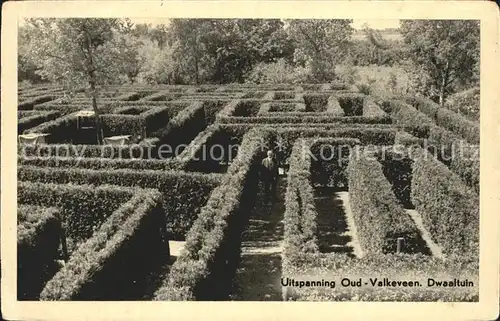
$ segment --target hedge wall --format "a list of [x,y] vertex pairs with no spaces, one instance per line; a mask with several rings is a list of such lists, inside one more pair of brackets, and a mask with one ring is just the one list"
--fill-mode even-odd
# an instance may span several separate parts
[[18,110],[30,110],[34,109],[34,106],[40,104],[51,101],[57,98],[53,95],[42,95],[40,96],[34,97],[19,103],[18,106]]
[[18,208],[17,239],[17,293],[18,300],[37,300],[42,289],[45,284],[57,271],[54,262],[58,257],[58,251],[61,232],[61,225],[58,209],[49,207],[43,207],[19,204]]
[[75,137],[77,132],[77,128],[76,124],[77,120],[74,115],[67,115],[44,123],[27,130],[26,133],[46,133],[51,134],[45,137],[47,143],[69,143],[73,137]]
[[[204,107],[202,102],[195,102],[190,105],[181,111],[169,121],[166,127],[158,133],[157,137],[159,138],[159,145],[167,144],[174,150],[178,151],[173,155],[178,157],[183,150],[183,145],[188,145],[198,134],[204,130],[207,126]],[[178,150],[179,146],[182,149]]]
[[[237,157],[238,149],[242,141],[243,133],[218,125],[212,125],[194,139],[185,151],[179,158],[183,170],[208,173],[224,172],[228,168],[220,164],[220,162],[227,164],[232,161]],[[222,147],[223,149],[218,148],[214,149],[213,146]]]
[[22,133],[26,130],[39,125],[46,122],[53,120],[61,116],[60,112],[54,111],[52,112],[42,112],[26,117],[21,117],[18,121],[18,134]]
[[360,140],[355,138],[328,138],[323,138],[312,139],[308,142],[312,156],[311,163],[311,181],[322,186],[348,187],[346,171],[349,160],[350,151],[351,152],[355,145],[361,145]]
[[479,224],[479,196],[469,188],[453,173],[444,165],[427,152],[421,150],[413,154],[413,165],[411,195],[412,201],[417,210],[421,214],[424,225],[434,239],[443,249],[445,255],[456,256],[465,260],[478,260]]
[[198,214],[201,207],[204,206],[211,192],[220,181],[220,177],[216,175],[208,175],[170,171],[132,170],[98,170],[76,169],[46,168],[29,166],[19,166],[18,171],[18,179],[24,181],[36,181],[44,183],[50,183],[65,184],[69,183],[101,185],[106,184],[121,186],[134,186],[144,188],[156,188],[163,194],[163,210],[166,215],[167,229],[172,239],[183,240],[185,235],[192,225]]
[[249,211],[257,186],[257,163],[265,153],[260,143],[268,138],[255,130],[251,130],[246,134],[241,147],[245,152],[239,154],[222,180],[221,184],[214,189],[207,203],[202,209],[197,219],[188,233],[184,250],[173,265],[163,285],[155,294],[155,300],[203,300],[212,299],[217,297],[222,298],[227,295],[231,285],[231,277],[227,275],[236,269],[235,265],[239,259],[235,252],[239,246],[239,242],[235,235],[236,226],[240,224],[242,211]]
[[465,139],[470,143],[474,144],[478,144],[480,139],[480,130],[478,122],[471,121],[456,112],[441,107],[427,98],[419,97],[405,97],[405,100],[423,113],[427,115],[436,122],[436,124],[460,136]]
[[396,238],[405,237],[405,246],[402,250],[407,253],[419,252],[423,250],[418,230],[410,217],[398,202],[392,190],[391,185],[384,176],[381,165],[376,159],[364,154],[366,152],[361,150],[351,153],[348,169],[348,178],[350,202],[357,229],[359,241],[364,252],[377,254],[394,253],[396,249]]
[[119,189],[106,186],[85,186],[71,185],[45,184],[37,182],[24,182],[20,180],[18,184],[18,204],[33,205],[47,207],[55,207],[60,209],[62,222],[64,228],[68,239],[68,249],[71,253],[82,242],[89,238],[107,218],[117,208],[131,197],[131,193],[130,189]]
[[146,287],[147,273],[156,270],[159,264],[164,257],[169,255],[168,241],[165,236],[164,229],[164,215],[160,209],[162,200],[160,193],[153,190],[145,190],[135,189],[135,196],[121,206],[109,216],[91,238],[77,249],[63,268],[46,285],[40,296],[40,300],[129,300],[140,299]]

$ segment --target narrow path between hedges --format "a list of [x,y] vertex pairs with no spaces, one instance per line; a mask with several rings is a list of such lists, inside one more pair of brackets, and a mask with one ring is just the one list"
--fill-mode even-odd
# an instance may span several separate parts
[[441,259],[445,258],[443,253],[441,247],[434,242],[431,237],[430,234],[425,227],[423,223],[421,215],[417,211],[413,209],[404,209],[408,213],[415,223],[416,227],[420,231],[422,239],[425,241],[427,246],[431,252],[433,256]]
[[346,253],[354,256],[361,257],[362,253],[361,247],[357,238],[356,229],[349,202],[349,192],[343,191],[330,187],[319,187],[315,189],[315,204],[318,215],[317,219],[318,229],[318,243],[320,252],[325,253],[329,253],[333,252],[340,253]]
[[282,289],[280,281],[281,277],[281,258],[283,235],[283,218],[285,209],[284,196],[286,189],[286,178],[281,176],[277,186],[277,199],[272,203],[269,202],[265,203],[261,187],[257,196],[257,198],[255,206],[250,215],[248,224],[242,235],[241,252],[241,256],[240,263],[235,275],[231,300],[256,301],[282,301]]

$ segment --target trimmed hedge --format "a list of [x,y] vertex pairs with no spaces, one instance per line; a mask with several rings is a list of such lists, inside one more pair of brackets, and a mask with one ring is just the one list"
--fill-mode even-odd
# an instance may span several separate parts
[[18,106],[18,110],[33,110],[35,105],[36,105],[48,102],[53,100],[57,97],[53,95],[49,95],[45,94],[40,96],[34,97],[19,103]]
[[200,208],[204,206],[212,190],[220,181],[220,177],[216,175],[208,175],[169,171],[159,171],[143,170],[139,171],[129,170],[98,170],[76,169],[47,168],[27,166],[19,166],[18,171],[18,179],[24,181],[35,181],[47,183],[65,184],[69,183],[101,185],[106,184],[121,186],[148,188],[156,188],[163,194],[163,209],[166,216],[168,230],[172,238],[182,240],[196,218]]
[[50,121],[44,123],[29,129],[25,132],[30,133],[47,133],[51,135],[45,137],[46,143],[69,143],[74,136],[75,138],[77,131],[77,118],[73,115],[65,115],[67,116],[60,117],[54,120]]
[[310,169],[311,173],[311,181],[322,186],[348,187],[346,171],[349,160],[349,156],[352,149],[357,145],[361,145],[360,140],[355,138],[345,138],[341,137],[337,138],[332,138],[327,137],[323,138],[318,138],[309,140],[308,143],[312,157]]
[[40,296],[40,300],[128,300],[139,299],[146,286],[147,274],[158,266],[160,261],[169,255],[168,241],[165,237],[163,228],[164,222],[164,215],[160,209],[162,200],[160,192],[152,190],[145,190],[135,189],[135,196],[112,213],[89,240],[80,246],[73,254],[68,262],[46,285]]
[[348,178],[350,202],[357,229],[359,240],[364,252],[377,254],[394,253],[396,249],[396,238],[405,237],[404,253],[412,253],[419,250],[420,240],[419,232],[411,218],[398,202],[392,190],[391,185],[384,176],[381,164],[375,159],[364,154],[367,151],[359,150],[351,154],[348,169]]
[[452,159],[449,167],[454,173],[458,174],[461,178],[468,186],[472,187],[475,192],[479,195],[480,189],[480,153],[479,146],[469,145],[458,151],[457,151]]
[[46,184],[35,182],[27,182],[19,181],[18,186],[18,203],[22,204],[49,207],[55,207],[61,210],[61,218],[68,237],[68,249],[71,253],[79,244],[87,239],[92,235],[114,210],[131,197],[131,193],[130,189],[119,189],[106,186],[89,186]]
[[337,97],[341,108],[343,109],[346,116],[363,116],[364,107],[365,103],[365,96],[361,94],[349,94],[346,93],[342,94],[338,94]]
[[412,201],[417,210],[421,214],[424,225],[436,242],[441,245],[446,255],[455,256],[464,260],[477,260],[479,248],[479,196],[469,188],[453,173],[444,165],[427,152],[420,150],[415,150],[413,154],[413,165],[411,195]]
[[[185,151],[179,158],[182,170],[193,171],[198,171],[206,173],[214,173],[226,171],[228,169],[219,163],[222,162],[229,164],[237,156],[238,148],[242,140],[243,132],[224,127],[217,125],[212,125],[194,139]],[[213,149],[214,146],[219,146],[224,149]]]
[[435,121],[437,125],[441,126],[446,129],[460,136],[465,139],[470,143],[475,144],[479,144],[480,134],[480,129],[478,123],[467,119],[463,116],[455,112],[441,107],[437,104],[426,98],[420,97],[405,97],[406,101]]
[[338,100],[334,95],[333,95],[329,97],[327,103],[326,112],[329,113],[333,114],[335,116],[344,116],[344,110],[342,109]]
[[32,128],[41,124],[55,119],[61,116],[60,112],[56,111],[52,111],[54,112],[41,112],[25,117],[21,117],[18,121],[18,133],[22,133],[26,130]]
[[[301,139],[294,144],[290,158],[290,168],[288,174],[287,189],[285,194],[284,237],[283,264],[286,265],[288,256],[294,253],[319,253],[319,248],[316,234],[317,232],[317,226],[316,219],[318,215],[316,209],[314,201],[314,193],[311,184],[311,157],[304,157],[304,150],[310,150],[305,140]],[[283,271],[285,274],[286,268]]]
[[376,104],[374,100],[370,98],[366,98],[363,106],[363,110],[362,112],[364,117],[372,117],[379,118],[387,116],[387,114]]
[[55,261],[58,256],[58,251],[61,234],[61,223],[59,219],[59,212],[57,208],[33,206],[20,204],[18,208],[17,241],[17,291],[18,300],[37,300],[39,295],[45,284],[56,272]]
[[[184,149],[184,145],[188,145],[195,137],[207,127],[207,125],[204,106],[202,102],[195,102],[190,105],[181,111],[167,123],[166,127],[158,133],[157,137],[159,138],[158,145],[168,144],[174,151],[174,156],[180,156],[180,155]],[[180,151],[177,149],[181,147]]]
[[170,273],[161,287],[155,294],[155,300],[205,300],[217,297],[224,297],[231,286],[231,279],[228,284],[222,281],[228,278],[229,265],[234,264],[234,245],[240,246],[234,235],[235,225],[241,224],[241,211],[248,211],[252,205],[248,198],[254,197],[257,186],[257,163],[265,153],[260,143],[268,138],[255,130],[251,130],[246,134],[242,144],[245,153],[240,153],[230,167],[219,186],[215,188],[207,203],[202,209],[197,219],[188,233],[184,250],[172,266]]
[[269,116],[249,117],[242,117],[234,116],[230,117],[218,116],[218,121],[221,123],[238,123],[261,124],[265,125],[272,124],[288,124],[319,123],[352,123],[375,124],[388,124],[392,123],[391,118],[386,116],[378,118],[374,117],[352,116],[347,116],[341,117],[328,114],[322,114],[314,116],[312,113],[294,113],[292,112],[285,115],[280,115],[276,112]]
[[319,253],[314,234],[316,212],[312,201],[314,196],[311,188],[308,159],[302,157],[303,149],[308,147],[297,141],[292,154],[286,194],[284,225],[284,250],[282,256],[282,274],[290,278],[305,279],[313,275],[319,278],[331,279],[333,270],[333,276],[355,278],[361,277],[366,280],[370,278],[383,278],[390,274],[390,279],[401,280],[418,279],[421,283],[425,283],[429,275],[439,278],[446,279],[451,277],[464,278],[474,281],[475,287],[467,287],[454,289],[433,287],[400,288],[396,289],[375,287],[366,289],[360,292],[359,288],[339,287],[333,291],[329,288],[313,287],[295,288],[284,288],[283,295],[284,300],[314,301],[322,300],[329,301],[433,301],[439,300],[446,301],[478,301],[478,262],[466,263],[450,259],[445,261],[426,255],[418,254],[379,254],[365,253],[361,259],[344,254],[336,253]]
[[411,106],[403,102],[395,100],[385,102],[385,109],[391,111],[391,116],[395,124],[399,125],[411,134],[416,137],[421,138],[428,138],[430,129],[433,125],[432,120],[428,117]]
[[326,111],[326,108],[330,95],[324,94],[318,94],[304,93],[303,96],[304,102],[306,106],[306,111],[311,112],[322,112]]

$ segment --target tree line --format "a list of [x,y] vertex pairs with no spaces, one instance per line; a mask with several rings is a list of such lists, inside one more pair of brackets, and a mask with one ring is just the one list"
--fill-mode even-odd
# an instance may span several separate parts
[[314,20],[248,19],[172,19],[164,25],[135,24],[128,19],[35,18],[26,20],[19,29],[18,72],[19,81],[59,83],[68,88],[85,87],[91,95],[98,87],[109,84],[141,83],[156,84],[215,84],[251,82],[258,83],[321,83],[339,80],[334,67],[344,64],[364,66],[368,65],[403,66],[415,83],[415,90],[443,104],[447,96],[457,91],[477,85],[479,78],[479,21],[407,20],[401,21],[399,31],[401,39],[385,39],[380,31],[364,28],[365,39],[353,39],[352,20],[319,19]]

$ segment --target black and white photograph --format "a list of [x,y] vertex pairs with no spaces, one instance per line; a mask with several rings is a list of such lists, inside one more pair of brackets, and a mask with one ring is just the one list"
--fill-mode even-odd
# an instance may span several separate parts
[[481,103],[481,35],[483,25],[479,19],[291,18],[131,17],[20,17],[17,21],[17,168],[17,239],[15,301],[194,301],[427,302],[478,303],[480,298],[480,192],[480,129]]

